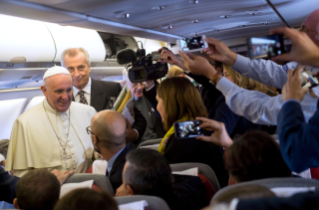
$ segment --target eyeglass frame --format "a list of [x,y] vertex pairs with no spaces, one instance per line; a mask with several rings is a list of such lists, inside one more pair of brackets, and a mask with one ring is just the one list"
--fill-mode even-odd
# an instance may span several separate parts
[[[86,129],[87,133],[95,136],[98,140],[99,141],[101,141],[95,133],[90,130],[90,127],[92,126],[90,126],[86,127]],[[105,141],[111,144],[117,145],[121,145],[127,141],[125,139],[123,143],[119,143],[111,142],[108,140],[102,140]]]

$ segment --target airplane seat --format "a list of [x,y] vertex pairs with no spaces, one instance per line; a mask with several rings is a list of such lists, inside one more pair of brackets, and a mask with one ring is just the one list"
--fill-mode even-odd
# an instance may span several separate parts
[[142,148],[147,148],[157,150],[162,139],[163,138],[157,138],[159,139],[154,139],[145,141],[139,144],[137,148],[139,149]]
[[105,175],[97,174],[88,174],[83,173],[79,174],[75,174],[71,176],[67,179],[65,183],[77,183],[86,181],[90,180],[94,180],[94,184],[104,192],[105,192],[113,196],[114,196],[114,191],[111,184],[109,180]]
[[145,209],[150,210],[170,210],[169,206],[168,205],[162,198],[154,196],[138,195],[134,195],[132,196],[128,196],[114,197],[114,198],[118,204],[119,205],[126,204],[134,202],[141,201],[145,200],[148,204],[145,208]]
[[217,192],[211,201],[210,205],[211,205],[215,202],[216,198],[230,190],[232,190],[240,187],[253,185],[256,186],[262,186],[267,188],[273,192],[277,197],[288,197],[296,193],[315,191],[319,191],[319,181],[314,179],[308,179],[296,177],[289,177],[285,178],[270,178],[258,180],[248,181],[249,182],[238,183],[234,185],[228,186],[224,188]]
[[216,192],[220,189],[220,185],[216,176],[212,168],[209,166],[205,164],[201,163],[193,163],[189,162],[191,163],[182,163],[170,164],[171,169],[173,172],[176,171],[182,171],[193,168],[198,168],[198,172],[208,178],[209,182],[210,181],[214,188]]

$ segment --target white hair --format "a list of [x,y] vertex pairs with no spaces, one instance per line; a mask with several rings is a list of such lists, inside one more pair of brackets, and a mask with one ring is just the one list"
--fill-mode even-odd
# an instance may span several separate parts
[[63,51],[60,58],[61,66],[64,66],[64,57],[67,55],[72,56],[70,57],[75,56],[77,55],[79,51],[84,53],[85,54],[88,66],[91,66],[91,61],[88,51],[81,47],[77,48],[69,48]]

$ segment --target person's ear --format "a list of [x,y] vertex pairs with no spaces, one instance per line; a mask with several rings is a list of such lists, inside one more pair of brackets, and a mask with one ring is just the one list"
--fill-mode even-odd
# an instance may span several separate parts
[[19,207],[17,198],[16,197],[13,201],[14,208],[17,209],[21,209]]
[[41,89],[42,91],[45,96],[46,98],[47,96],[47,91],[45,86],[43,85],[42,84]]
[[130,185],[126,185],[127,195],[134,195],[134,192],[131,186]]
[[93,135],[93,145],[97,145],[99,141],[95,135]]

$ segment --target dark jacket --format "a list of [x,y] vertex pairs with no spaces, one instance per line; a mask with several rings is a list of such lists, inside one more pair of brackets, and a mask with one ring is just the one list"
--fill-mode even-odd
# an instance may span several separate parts
[[283,158],[288,166],[292,171],[299,172],[303,171],[311,167],[319,167],[319,138],[318,134],[319,124],[319,100],[317,106],[317,110],[313,116],[309,121],[309,123],[306,123],[305,120],[300,103],[294,101],[290,101],[285,103],[278,115],[278,130],[280,143],[280,147]]
[[178,175],[173,175],[174,179],[173,190],[173,194],[167,198],[165,199],[171,210],[196,210],[204,208],[206,203],[205,202],[205,188],[199,177],[192,176]]
[[208,118],[224,123],[227,131],[230,137],[233,138],[237,135],[243,134],[249,130],[260,130],[264,129],[262,125],[255,124],[248,120],[244,117],[237,115],[230,110],[225,101],[224,95],[212,84],[209,81],[205,76],[201,76],[190,74],[188,75],[193,78],[196,82],[201,83],[203,87],[201,91],[203,101],[208,111]]
[[194,138],[184,139],[177,139],[173,134],[169,139],[166,146],[164,157],[168,160],[169,164],[178,163],[188,162],[192,162],[203,163],[208,165],[212,168],[216,175],[219,181],[221,187],[227,186],[228,182],[228,175],[225,168],[224,161],[224,153],[222,148],[212,143],[206,142],[201,141]]
[[102,81],[91,78],[92,82],[91,87],[91,98],[90,105],[95,108],[96,111],[98,112],[105,109],[111,109],[113,106],[113,104],[120,93],[121,91],[121,87],[119,83]]
[[154,114],[155,112],[156,116],[158,116],[154,119],[156,119],[155,126],[156,133],[158,137],[159,138],[160,138],[164,137],[165,133],[166,133],[163,127],[163,126],[160,114],[158,112],[156,106],[157,108],[157,103],[156,96],[157,92],[156,91],[158,84],[155,80],[155,86],[151,89],[147,91],[146,92],[144,88],[143,95],[146,97],[154,111],[154,113],[152,112],[150,113]]
[[129,150],[126,146],[124,149],[119,155],[114,162],[113,166],[109,175],[109,179],[114,190],[115,193],[116,189],[122,185],[122,174],[125,163],[126,162],[125,157]]
[[19,178],[16,177],[9,174],[0,166],[0,201],[4,201],[12,204],[15,197],[15,188],[16,184],[19,179]]
[[299,193],[287,198],[274,197],[268,198],[248,199],[242,200],[241,199],[237,205],[236,210],[244,210],[248,209],[259,210],[287,210],[285,209],[294,210],[299,210],[303,209],[308,210],[317,210],[319,207],[319,193],[318,191],[316,192]]

